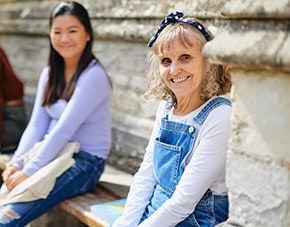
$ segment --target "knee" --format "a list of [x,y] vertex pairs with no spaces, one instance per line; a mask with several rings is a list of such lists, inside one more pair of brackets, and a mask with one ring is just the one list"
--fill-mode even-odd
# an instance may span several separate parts
[[0,224],[7,224],[15,220],[15,219],[19,219],[20,218],[19,214],[18,214],[14,211],[13,211],[11,207],[7,206],[3,207],[1,207],[0,212]]

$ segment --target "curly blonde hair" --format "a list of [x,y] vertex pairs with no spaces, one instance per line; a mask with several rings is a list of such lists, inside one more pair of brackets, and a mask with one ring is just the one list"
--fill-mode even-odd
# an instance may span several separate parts
[[[207,42],[201,32],[193,26],[187,23],[181,22],[170,24],[164,28],[153,45],[152,50],[148,53],[147,58],[149,62],[149,69],[146,76],[147,82],[147,90],[144,95],[146,99],[153,98],[157,100],[167,100],[172,97],[174,104],[177,104],[177,100],[175,95],[165,84],[160,74],[159,67],[159,61],[157,57],[157,53],[162,53],[164,47],[169,45],[176,40],[178,40],[186,47],[190,47],[194,44],[191,38],[193,36],[198,40],[198,44],[201,50]],[[224,95],[229,92],[232,84],[231,80],[231,76],[229,70],[229,66],[209,63],[209,62],[205,60],[204,75],[202,91],[200,95],[200,99],[205,101],[209,99],[214,96]],[[213,36],[212,34],[208,29],[207,31],[210,35],[212,40]],[[197,19],[190,19],[193,20]]]

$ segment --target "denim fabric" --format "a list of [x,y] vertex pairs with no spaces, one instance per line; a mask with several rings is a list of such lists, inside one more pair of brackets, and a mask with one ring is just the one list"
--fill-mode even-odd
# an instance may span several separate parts
[[18,219],[14,219],[8,223],[4,223],[0,219],[0,226],[11,227],[23,227],[33,220],[40,216],[61,202],[69,198],[82,194],[86,193],[94,189],[104,169],[105,164],[105,160],[92,155],[86,152],[80,151],[78,153],[74,154],[75,164],[58,178],[54,187],[47,198],[29,202],[24,202],[5,205],[10,207],[10,208],[21,217]]
[[[167,199],[171,198],[174,191],[184,171],[184,169],[188,161],[192,154],[195,141],[200,127],[203,123],[210,112],[218,106],[226,104],[226,105],[230,105],[230,101],[220,97],[212,100],[206,105],[194,119],[195,125],[190,125],[169,121],[167,115],[162,119],[160,133],[159,137],[155,141],[153,160],[154,172],[157,182],[158,183],[155,189],[151,199],[141,220],[142,222],[158,209]],[[176,226],[183,227],[213,226],[227,219],[228,215],[228,199],[226,195],[222,196],[213,195],[213,194],[209,188],[199,202],[192,214]]]
[[211,227],[216,225],[224,221],[228,218],[228,196],[226,195],[215,195],[211,192],[210,188],[204,195],[197,205],[193,213],[189,216],[183,221],[176,225],[176,227]]

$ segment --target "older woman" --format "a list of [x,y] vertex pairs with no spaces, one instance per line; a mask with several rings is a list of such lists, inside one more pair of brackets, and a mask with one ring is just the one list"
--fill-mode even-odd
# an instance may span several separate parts
[[150,40],[148,45],[154,49],[150,59],[151,65],[148,75],[148,90],[145,94],[148,98],[152,97],[161,100],[157,113],[155,125],[149,142],[143,162],[135,176],[128,196],[123,215],[114,222],[113,227],[140,226],[144,227],[193,226],[213,226],[226,220],[228,216],[228,207],[227,188],[225,182],[225,168],[228,145],[227,145],[231,130],[230,126],[231,104],[229,100],[220,96],[229,92],[231,85],[231,79],[226,66],[211,64],[202,57],[202,47],[213,38],[212,34],[199,22],[194,19],[184,19],[182,13],[177,12],[170,14],[166,17]]

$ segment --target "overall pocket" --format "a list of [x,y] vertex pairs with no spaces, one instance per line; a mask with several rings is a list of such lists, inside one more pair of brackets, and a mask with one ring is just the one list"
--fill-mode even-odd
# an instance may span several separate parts
[[175,185],[177,184],[178,178],[178,172],[180,164],[181,154],[182,148],[179,146],[169,145],[156,140],[155,143],[155,147],[153,159],[153,163],[155,176],[158,182],[162,188],[171,193],[175,190]]

